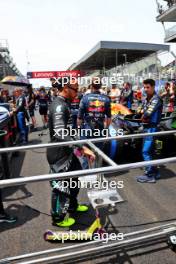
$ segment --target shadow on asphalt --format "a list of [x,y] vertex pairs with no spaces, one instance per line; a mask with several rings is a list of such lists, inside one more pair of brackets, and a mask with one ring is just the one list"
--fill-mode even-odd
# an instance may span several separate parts
[[[3,192],[3,201],[6,202],[16,201],[25,199],[33,196],[34,195],[30,192],[28,190],[25,185],[21,185],[23,186],[9,187],[4,189]],[[19,194],[17,198],[12,197],[14,198],[8,198],[6,197],[10,196],[20,190],[24,195],[20,196],[19,197]]]
[[82,214],[80,213],[73,213],[69,215],[73,217],[74,219],[75,217],[76,222],[71,228],[71,230],[85,230],[89,228],[89,227],[95,219],[95,211],[90,204],[87,204],[87,205],[89,208],[88,212]]
[[160,168],[161,176],[161,180],[164,179],[166,179],[176,177],[176,173],[164,166],[163,166],[161,167]]
[[123,171],[116,172],[110,173],[105,173],[104,175],[105,177],[108,176],[109,181],[111,177],[116,177],[121,176],[128,173],[129,171],[130,170],[125,170]]
[[37,217],[41,214],[40,213],[36,211],[31,209],[28,207],[18,204],[12,204],[6,208],[6,212],[11,215],[16,216],[18,216],[18,219],[16,223],[12,224],[2,223],[0,226],[0,233],[4,232],[2,231],[7,231],[7,230],[16,228],[23,225],[28,222],[32,220],[32,219]]
[[[19,200],[31,197],[32,195],[32,193],[28,191],[28,190],[25,185],[20,185],[22,186],[18,186],[3,188],[2,192],[3,196],[3,201],[7,202],[12,201]],[[19,151],[17,156],[16,154],[12,159],[12,164],[11,166],[12,174],[11,178],[19,178],[21,173],[21,171],[25,157],[26,152],[24,151],[20,152]],[[20,197],[16,198],[7,198],[7,197],[12,195],[18,191],[20,190],[23,194],[25,194]],[[30,140],[30,141],[28,145],[41,143],[41,140],[37,139]]]
[[[74,213],[70,215],[74,218],[75,218],[76,222],[71,228],[71,230],[76,230],[74,231],[80,230],[84,230],[88,229],[95,220],[96,218],[96,212],[94,208],[89,204],[88,203],[89,208],[88,212],[80,214],[81,213]],[[99,208],[99,212],[101,224],[103,228],[105,228],[107,232],[111,231],[112,233],[112,228],[114,232],[118,233],[118,232],[117,228],[113,226],[109,217],[111,215],[116,215],[117,213],[117,209],[116,209],[112,212],[110,212],[108,208]]]
[[[24,199],[28,197],[32,196],[32,195],[27,189],[24,184],[23,186],[18,186],[3,188],[2,193],[3,197],[3,201],[12,201],[22,199]],[[12,173],[13,171],[11,178],[16,178],[20,177],[20,175],[24,160],[25,156],[25,152],[19,152],[18,156],[13,157],[12,162]],[[21,190],[24,195],[22,197],[18,198],[7,198],[7,197],[12,195],[19,190]]]
[[[171,178],[176,177],[176,173],[172,170],[168,169],[167,167],[163,165],[164,166],[159,166],[159,169],[161,176],[160,180],[168,179]],[[116,177],[121,176],[128,173],[130,171],[128,170],[124,171],[115,172],[107,174],[104,175],[105,177],[108,176],[109,181],[111,177]],[[143,168],[139,168],[139,169],[143,171]]]

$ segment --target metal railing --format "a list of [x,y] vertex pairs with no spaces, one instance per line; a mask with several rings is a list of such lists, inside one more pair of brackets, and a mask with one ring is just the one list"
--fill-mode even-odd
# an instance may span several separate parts
[[[82,170],[52,174],[23,177],[11,179],[3,180],[0,181],[0,188],[11,186],[20,185],[27,183],[37,182],[42,181],[47,181],[58,178],[61,179],[59,180],[77,177],[81,177],[98,173],[109,173],[139,168],[149,165],[159,165],[163,164],[176,162],[176,157],[167,158],[149,161],[145,161],[139,162],[120,165],[117,164],[113,161],[105,154],[92,143],[111,141],[109,140],[116,140],[121,141],[127,139],[146,138],[144,137],[153,136],[153,137],[160,136],[172,135],[176,134],[176,130],[161,132],[147,133],[119,136],[114,137],[80,140],[65,142],[52,143],[36,145],[32,145],[17,147],[11,147],[0,149],[0,153],[19,151],[25,151],[38,148],[47,148],[65,146],[71,146],[81,144],[86,144],[90,146],[109,166],[105,167]],[[3,259],[0,260],[0,264],[11,263],[18,260],[18,264],[50,263],[53,263],[53,261],[64,260],[92,254],[97,253],[108,251],[112,251],[114,249],[137,242],[144,241],[151,238],[155,238],[163,236],[173,231],[176,231],[176,222],[174,222],[156,227],[124,234],[124,240],[122,241],[115,242],[108,239],[108,244],[106,245],[103,244],[103,240],[99,241],[93,241],[79,245],[74,245],[61,248],[51,249],[22,255]],[[66,251],[68,252],[62,254],[52,256],[48,256],[48,254],[60,253]],[[46,256],[41,258],[29,260],[29,258],[34,258],[40,256]],[[69,250],[73,250],[74,251],[68,253]]]
[[[133,232],[124,234],[124,240],[122,241],[115,242],[109,239],[107,245],[103,244],[104,240],[86,242],[83,244],[67,246],[65,247],[46,250],[22,255],[6,258],[0,260],[0,264],[6,264],[14,262],[14,261],[19,264],[24,264],[45,263],[57,263],[55,261],[64,261],[69,259],[78,258],[88,256],[92,254],[98,254],[99,257],[102,252],[109,252],[107,251],[113,252],[114,249],[117,249],[123,246],[128,245],[134,244],[136,242],[141,242],[149,239],[156,238],[167,235],[176,230],[176,223],[175,221],[171,223],[150,228]],[[46,255],[48,256],[36,259],[29,259],[32,258],[41,256]],[[56,253],[59,253],[59,255],[49,256],[47,255]],[[72,252],[66,253],[71,250]]]
[[77,177],[82,177],[87,175],[91,175],[99,173],[108,173],[122,171],[129,169],[139,168],[150,165],[157,165],[174,162],[176,161],[176,157],[170,158],[161,159],[150,161],[145,161],[120,165],[117,164],[113,161],[105,154],[92,143],[104,142],[112,140],[116,140],[121,141],[126,139],[130,139],[143,138],[150,136],[156,137],[157,136],[162,136],[176,134],[176,130],[170,130],[172,131],[149,133],[145,133],[128,135],[111,137],[91,139],[81,140],[53,143],[31,145],[27,146],[15,147],[11,147],[0,149],[0,153],[21,151],[34,149],[39,148],[48,148],[65,146],[69,146],[81,144],[87,144],[97,152],[109,166],[105,167],[73,171],[70,175],[70,172],[66,172],[51,174],[23,177],[11,179],[1,180],[0,183],[0,188],[5,187],[18,185],[22,185],[26,183],[29,183],[43,181],[48,181],[59,178],[59,180],[72,178]]
[[162,136],[176,134],[176,130],[169,130],[171,131],[166,131],[150,133],[129,134],[128,135],[109,137],[97,138],[78,140],[69,141],[53,143],[36,144],[24,146],[14,147],[9,147],[1,149],[0,148],[0,153],[9,152],[23,151],[27,150],[43,148],[61,147],[70,145],[75,145],[82,144],[80,145],[86,144],[89,142],[95,143],[111,141],[111,140],[115,140],[122,141],[127,139],[131,139],[144,138],[150,136],[156,137],[157,136]]

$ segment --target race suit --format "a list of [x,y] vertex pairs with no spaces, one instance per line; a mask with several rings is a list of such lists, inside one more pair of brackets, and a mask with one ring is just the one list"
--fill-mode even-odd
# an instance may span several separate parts
[[[78,178],[68,180],[64,180],[65,184],[61,181],[55,180],[51,181],[52,191],[52,217],[54,222],[63,220],[68,210],[72,210],[76,209],[78,204],[77,201],[77,196],[79,191],[78,184]],[[69,136],[69,132],[67,135],[63,132],[69,131],[68,124],[70,117],[70,106],[66,99],[61,96],[59,96],[51,103],[49,111],[49,127],[51,142],[61,142],[70,141],[73,139]],[[50,165],[50,169],[51,173],[65,172],[77,170],[80,170],[81,168],[79,161],[74,154],[74,148],[70,146],[65,146],[63,147],[55,147],[47,149],[47,159]],[[71,181],[75,183],[75,188],[70,188],[70,183]]]
[[18,97],[16,101],[16,109],[17,117],[18,127],[20,131],[20,141],[23,142],[27,142],[28,140],[28,127],[27,129],[25,118],[29,121],[29,119],[26,108],[26,99],[24,95],[22,95]]
[[111,107],[110,102],[111,102],[108,96],[101,94],[98,90],[97,92],[93,92],[84,96],[83,97],[80,103],[79,113],[78,114],[78,118],[84,121],[84,129],[88,129],[85,135],[83,135],[83,138],[88,138],[97,137],[99,136],[95,136],[94,132],[98,129],[100,133],[100,137],[102,137],[102,131],[105,127],[104,126],[105,118],[111,118]]
[[[151,99],[145,99],[145,100],[142,105],[138,110],[138,112],[140,112],[142,108],[144,112],[143,114],[144,120],[147,122],[144,126],[144,132],[146,133],[150,133],[157,132],[158,130],[158,124],[160,123],[161,119],[163,104],[163,102],[161,98],[155,93]],[[154,146],[154,138],[151,136],[147,136],[149,137],[144,138],[143,142],[142,153],[144,161],[148,161],[152,160],[152,154]],[[157,172],[157,168],[154,166],[149,166],[145,168],[146,175],[151,176],[156,176]]]
[[123,89],[121,93],[120,102],[122,104],[128,108],[130,109],[132,108],[133,98],[133,93],[132,89]]
[[[102,137],[104,136],[103,129],[105,128],[104,126],[105,118],[111,118],[111,107],[110,102],[111,102],[109,97],[99,93],[101,92],[97,91],[89,94],[86,94],[82,99],[80,103],[79,113],[78,114],[78,118],[84,121],[84,124],[82,125],[81,132],[81,139],[91,138]],[[88,162],[86,158],[82,158],[82,166],[84,169],[88,169]],[[95,145],[101,149],[105,148],[103,143],[101,142]]]

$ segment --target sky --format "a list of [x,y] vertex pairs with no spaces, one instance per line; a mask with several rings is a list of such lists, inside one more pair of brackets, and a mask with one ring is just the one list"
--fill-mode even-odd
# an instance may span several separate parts
[[[72,63],[76,62],[101,40],[118,41],[128,41],[152,43],[164,43],[164,31],[161,23],[156,22],[157,8],[155,0],[98,0],[10,0],[0,0],[0,39],[7,39],[9,44],[10,52],[19,70],[25,75],[27,71],[55,71],[66,70]],[[176,52],[176,44],[172,46],[172,50]]]

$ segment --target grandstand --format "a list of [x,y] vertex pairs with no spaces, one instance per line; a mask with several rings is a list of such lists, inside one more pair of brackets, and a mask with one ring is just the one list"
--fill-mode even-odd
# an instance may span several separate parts
[[[176,23],[175,25],[176,19],[176,0],[156,0],[158,9],[158,13],[159,13],[156,19],[158,21],[156,22],[160,22],[164,25],[163,26],[165,33],[165,42],[176,42]],[[171,26],[169,25],[173,23],[175,23]]]
[[16,65],[13,61],[13,59],[10,55],[9,46],[7,40],[0,40],[0,80],[4,78],[5,76],[10,75],[15,75],[20,76],[22,75],[18,69],[17,69]]

